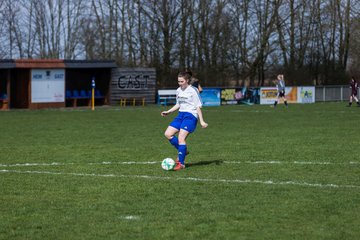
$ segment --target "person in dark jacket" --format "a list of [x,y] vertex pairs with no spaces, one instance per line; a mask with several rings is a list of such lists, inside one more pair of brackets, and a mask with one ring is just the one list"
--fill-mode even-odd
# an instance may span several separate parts
[[357,97],[358,91],[359,86],[355,78],[353,77],[352,77],[350,82],[350,86],[351,92],[348,106],[349,108],[352,104],[353,99],[355,100],[358,106],[360,106],[360,105],[359,101]]

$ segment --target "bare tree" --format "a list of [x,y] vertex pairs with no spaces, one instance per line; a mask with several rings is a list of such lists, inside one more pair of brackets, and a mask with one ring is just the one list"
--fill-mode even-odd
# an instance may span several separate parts
[[245,75],[249,68],[248,55],[248,45],[249,19],[249,5],[252,0],[245,0],[240,3],[239,1],[235,0],[230,0],[229,5],[229,12],[231,28],[233,29],[231,41],[228,51],[228,57],[234,71],[234,77],[238,78],[241,76]]
[[356,0],[331,0],[327,1],[315,0],[204,0],[116,0],[0,0],[0,41],[0,58],[22,58],[113,59],[121,66],[148,66],[158,68],[159,84],[167,86],[174,83],[166,80],[174,76],[180,68],[191,67],[207,86],[216,85],[226,85],[233,79],[238,85],[249,79],[251,85],[261,85],[277,71],[284,71],[291,84],[311,83],[314,78],[317,84],[329,84],[345,82],[349,68],[353,73],[358,61],[358,37],[360,13],[360,2]]
[[7,23],[6,28],[6,36],[8,36],[8,38],[6,42],[8,42],[9,55],[10,59],[14,57],[14,50],[16,45],[19,51],[18,55],[23,55],[22,48],[22,44],[21,33],[17,27],[18,25],[19,5],[18,3],[14,4],[11,0],[6,0],[3,2],[4,6],[4,12],[3,16],[4,22],[6,22]]
[[96,31],[96,36],[97,36],[99,40],[97,42],[98,46],[97,48],[98,52],[97,57],[102,59],[106,58],[106,23],[106,19],[107,15],[105,14],[104,3],[105,0],[93,0],[91,1],[92,7],[92,11],[95,15],[96,27],[92,30]]
[[178,32],[178,28],[181,22],[179,18],[180,14],[180,10],[178,1],[174,0],[163,0],[159,1],[153,0],[143,6],[144,13],[148,16],[150,20],[154,22],[154,26],[160,30],[161,34],[161,40],[160,44],[162,52],[162,74],[166,76],[171,73],[170,72],[173,61],[175,58],[171,56],[176,40]]
[[253,38],[253,41],[250,42],[251,51],[253,52],[252,59],[250,59],[249,70],[246,77],[249,77],[251,82],[250,84],[253,85],[253,79],[257,76],[260,85],[263,85],[265,77],[265,72],[267,59],[270,53],[275,50],[273,43],[274,39],[270,37],[274,34],[278,10],[281,4],[281,0],[273,1],[268,0],[264,1],[258,1],[254,2],[253,9],[255,18],[252,19],[251,29],[251,33],[249,37]]
[[180,16],[181,20],[180,31],[179,56],[179,65],[182,67],[188,67],[186,63],[186,58],[187,50],[186,52],[187,47],[188,33],[189,18],[191,13],[191,10],[189,6],[190,4],[189,0],[181,0],[180,3]]
[[86,6],[83,0],[66,0],[66,15],[65,17],[66,21],[63,21],[63,28],[64,28],[63,32],[65,33],[63,38],[64,46],[64,59],[75,59],[79,55],[83,55],[78,52],[78,48],[80,43],[81,36],[79,36],[79,33],[81,26],[83,14],[81,13],[85,12]]
[[63,19],[63,0],[54,1],[56,0],[48,0],[47,2],[35,0],[33,0],[34,14],[34,19],[33,19],[35,27],[37,45],[39,49],[39,57],[44,58],[61,58],[63,52],[61,46],[60,40],[61,40],[62,29],[61,27]]

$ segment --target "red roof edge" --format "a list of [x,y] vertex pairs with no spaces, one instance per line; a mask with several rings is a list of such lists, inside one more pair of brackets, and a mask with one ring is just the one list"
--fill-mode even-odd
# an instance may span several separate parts
[[15,62],[16,68],[65,68],[64,60],[58,59],[16,59]]

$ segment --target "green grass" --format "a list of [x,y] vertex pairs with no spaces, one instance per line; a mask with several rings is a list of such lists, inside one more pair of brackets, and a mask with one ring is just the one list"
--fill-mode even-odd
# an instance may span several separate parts
[[[346,103],[319,103],[307,105],[291,105],[287,109],[281,104],[275,109],[265,106],[228,106],[203,108],[204,116],[209,125],[208,129],[199,128],[186,140],[191,154],[187,158],[188,167],[179,172],[161,170],[160,161],[167,157],[176,158],[176,152],[162,134],[175,115],[164,118],[159,115],[164,107],[156,106],[119,108],[115,107],[98,108],[93,112],[87,109],[73,110],[39,110],[33,111],[19,110],[0,112],[0,239],[360,239],[360,180],[359,129],[360,107],[345,108]],[[139,164],[124,164],[132,161]]]

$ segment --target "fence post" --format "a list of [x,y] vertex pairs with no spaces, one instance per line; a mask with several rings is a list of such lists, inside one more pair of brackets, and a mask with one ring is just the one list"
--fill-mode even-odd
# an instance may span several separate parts
[[325,96],[326,92],[325,89],[325,85],[323,85],[323,102],[327,101],[326,100],[326,94]]
[[343,102],[343,86],[342,85],[340,89],[341,91],[341,95],[340,93],[341,97],[341,102]]

